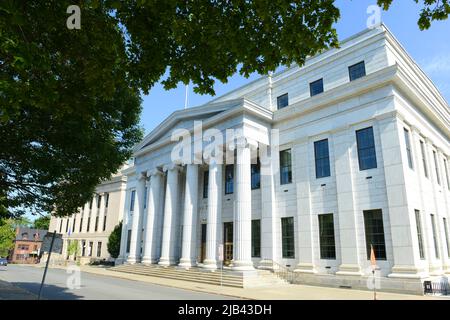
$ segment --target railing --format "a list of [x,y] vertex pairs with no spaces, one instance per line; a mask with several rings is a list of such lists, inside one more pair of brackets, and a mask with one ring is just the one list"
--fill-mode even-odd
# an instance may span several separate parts
[[272,260],[263,260],[268,263],[264,265],[269,266],[275,275],[279,278],[284,280],[289,283],[293,283],[295,279],[296,275],[294,271],[290,270],[289,268],[278,263]]
[[450,295],[450,285],[448,281],[446,280],[443,280],[439,281],[424,281],[424,294],[427,294]]

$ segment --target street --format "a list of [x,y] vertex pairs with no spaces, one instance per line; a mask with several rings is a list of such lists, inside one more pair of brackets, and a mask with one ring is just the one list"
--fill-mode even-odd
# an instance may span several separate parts
[[[68,279],[72,276],[65,271],[67,270],[49,268],[46,279],[46,283],[42,295],[43,299],[58,300],[75,300],[84,299],[107,300],[122,299],[145,300],[210,300],[233,299],[232,297],[198,292],[157,285],[153,284],[82,272],[80,274],[80,288],[70,289],[67,284]],[[0,279],[9,282],[14,285],[27,290],[37,295],[44,270],[43,268],[38,268],[30,266],[16,265],[8,265],[8,268],[0,268]]]

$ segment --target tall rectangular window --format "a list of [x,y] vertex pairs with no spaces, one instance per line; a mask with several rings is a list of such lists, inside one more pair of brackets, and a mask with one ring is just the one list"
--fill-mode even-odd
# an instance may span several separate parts
[[450,191],[450,176],[449,169],[447,164],[447,160],[445,158],[443,161],[444,165],[444,169],[447,183],[447,187]]
[[107,215],[105,214],[103,222],[103,231],[106,231],[107,221]]
[[65,230],[66,228],[65,232],[68,233],[69,225],[69,218],[67,218],[66,221],[66,227]]
[[88,256],[90,256],[90,258],[93,254],[93,242],[89,242],[88,252]]
[[423,141],[420,141],[421,152],[423,167],[425,177],[429,177],[428,175],[427,160],[426,156],[425,145]]
[[95,227],[94,229],[97,233],[98,227],[99,217],[100,216],[96,215],[95,222]]
[[282,257],[285,258],[294,259],[295,257],[294,228],[294,219],[293,217],[289,217],[287,218],[282,218],[281,220],[282,236]]
[[277,98],[277,106],[278,110],[279,110],[288,106],[289,104],[289,100],[287,92],[286,94],[282,95],[278,97]]
[[134,190],[132,190],[130,200],[130,212],[133,212],[134,210],[135,203],[136,191]]
[[349,67],[349,73],[350,81],[353,81],[363,77],[366,76],[365,62],[363,61]]
[[72,232],[76,232],[76,217],[75,215],[73,219]]
[[420,257],[421,259],[425,259],[424,244],[423,240],[423,236],[421,220],[420,212],[419,210],[415,210],[415,215],[417,232],[419,249]]
[[330,169],[329,152],[329,148],[328,139],[318,141],[314,143],[315,158],[315,162],[316,176],[317,179],[330,176]]
[[280,184],[283,185],[292,183],[292,174],[291,153],[291,149],[287,149],[280,152]]
[[252,190],[259,189],[260,187],[260,162],[258,157],[256,164],[251,163],[251,188]]
[[129,253],[130,252],[131,240],[131,236],[132,230],[128,230],[127,233],[127,238],[126,253]]
[[109,193],[105,193],[105,208],[108,208],[109,202]]
[[208,194],[209,180],[209,171],[205,171],[203,175],[203,198],[208,198]]
[[434,243],[435,253],[436,260],[440,258],[439,245],[437,233],[437,228],[434,214],[431,214],[432,231]]
[[333,260],[336,259],[335,241],[334,224],[333,214],[322,214],[318,215],[319,221],[319,233],[320,251],[321,259]]
[[375,144],[374,140],[373,127],[369,127],[361,130],[356,131],[359,166],[361,171],[377,168],[377,162]]
[[97,257],[101,257],[102,243],[103,242],[98,242],[97,247]]
[[89,205],[89,209],[92,209],[93,203],[93,198],[91,198]]
[[147,206],[147,203],[148,189],[146,186],[144,189],[144,201],[143,206],[145,210]]
[[311,83],[310,84],[310,95],[311,97],[319,94],[324,92],[323,78],[318,80]]
[[440,186],[441,185],[440,174],[439,170],[437,154],[436,151],[433,151],[433,155],[434,161],[435,171],[437,182]]
[[413,169],[413,163],[411,145],[410,140],[410,136],[409,131],[405,128],[404,127],[404,131],[406,150],[408,162],[410,169]]
[[82,247],[82,256],[84,257],[86,254],[86,241],[84,240],[83,239],[81,243]]
[[80,219],[79,231],[81,234],[82,230],[83,222],[83,217],[82,215]]
[[371,251],[371,246],[373,246],[375,255],[377,260],[385,260],[387,259],[386,255],[385,238],[383,221],[382,212],[381,210],[369,210],[364,212],[364,217],[365,233],[366,243],[367,259],[370,259]]
[[62,233],[63,220],[61,217],[60,224],[59,233]]
[[252,220],[251,233],[251,245],[252,257],[257,258],[261,257],[261,220]]
[[234,165],[230,164],[232,165],[226,165],[225,168],[225,193],[226,195],[231,194],[234,192]]
[[90,225],[91,217],[89,214],[87,222],[87,232],[91,231],[90,230]]
[[447,219],[445,218],[443,218],[444,229],[446,240],[447,251],[447,255],[450,259],[450,241],[448,228]]
[[102,196],[100,195],[98,195],[97,198],[97,209],[100,209]]

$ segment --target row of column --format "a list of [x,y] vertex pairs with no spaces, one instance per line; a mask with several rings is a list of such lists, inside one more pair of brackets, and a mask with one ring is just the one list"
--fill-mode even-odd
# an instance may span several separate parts
[[[135,208],[133,218],[128,263],[139,263],[140,249],[138,245],[141,241],[140,236],[142,228],[142,213],[144,209],[144,197],[146,180],[149,179],[147,203],[147,217],[145,229],[143,254],[142,263],[151,264],[156,263],[159,259],[159,265],[167,266],[176,264],[176,248],[179,217],[177,213],[178,206],[181,196],[179,189],[181,165],[172,164],[164,167],[162,171],[157,169],[141,174],[136,191]],[[257,144],[244,139],[236,145],[237,157],[235,184],[234,223],[233,268],[240,271],[253,270],[251,255],[251,148]],[[178,266],[187,267],[195,266],[197,259],[197,246],[196,246],[198,218],[198,189],[199,165],[189,164],[186,167],[184,210],[182,217],[183,234],[182,239],[181,256]],[[216,269],[218,265],[218,244],[223,241],[218,241],[218,235],[220,235],[222,208],[223,165],[211,159],[209,167],[208,202],[206,242],[206,253],[203,267],[209,269]],[[163,171],[167,172],[167,179],[164,203],[160,203],[161,199],[160,191],[163,187],[164,177]],[[162,238],[158,232],[158,218],[162,218]],[[158,258],[158,249],[161,240],[161,252]],[[164,207],[162,217],[161,216],[162,207]]]

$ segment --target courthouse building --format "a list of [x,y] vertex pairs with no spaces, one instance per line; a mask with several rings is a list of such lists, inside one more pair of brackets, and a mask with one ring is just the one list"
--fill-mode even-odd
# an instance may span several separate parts
[[[52,260],[77,260],[84,264],[97,260],[112,260],[107,249],[107,245],[109,236],[122,219],[122,215],[124,206],[126,181],[124,176],[119,172],[109,180],[99,185],[96,189],[95,193],[90,201],[76,213],[68,217],[62,218],[52,217],[49,226],[49,231],[62,234],[63,242],[63,251],[61,255],[56,254],[52,254]],[[67,249],[72,241],[76,241],[79,249],[74,253]]]
[[[449,163],[450,159],[450,108],[439,91],[384,25],[362,32],[342,42],[339,49],[331,49],[308,59],[303,67],[294,66],[249,83],[204,105],[174,112],[150,133],[134,149],[134,165],[123,170],[125,196],[122,207],[123,221],[121,252],[117,263],[193,266],[209,270],[218,269],[222,257],[227,270],[252,274],[256,270],[280,265],[296,273],[296,282],[337,286],[365,287],[370,273],[370,251],[374,248],[382,287],[387,289],[419,291],[425,278],[444,277],[450,273],[450,241],[449,237],[450,199]],[[173,150],[180,143],[171,139],[173,131],[182,129],[195,137],[195,124],[201,122],[203,133],[215,128],[225,135],[226,129],[240,129],[244,136],[236,145],[225,139],[221,147],[237,164],[206,160],[194,145],[208,146],[208,142],[192,139],[191,156],[195,163],[173,161]],[[258,150],[269,150],[265,163],[258,156]]]

